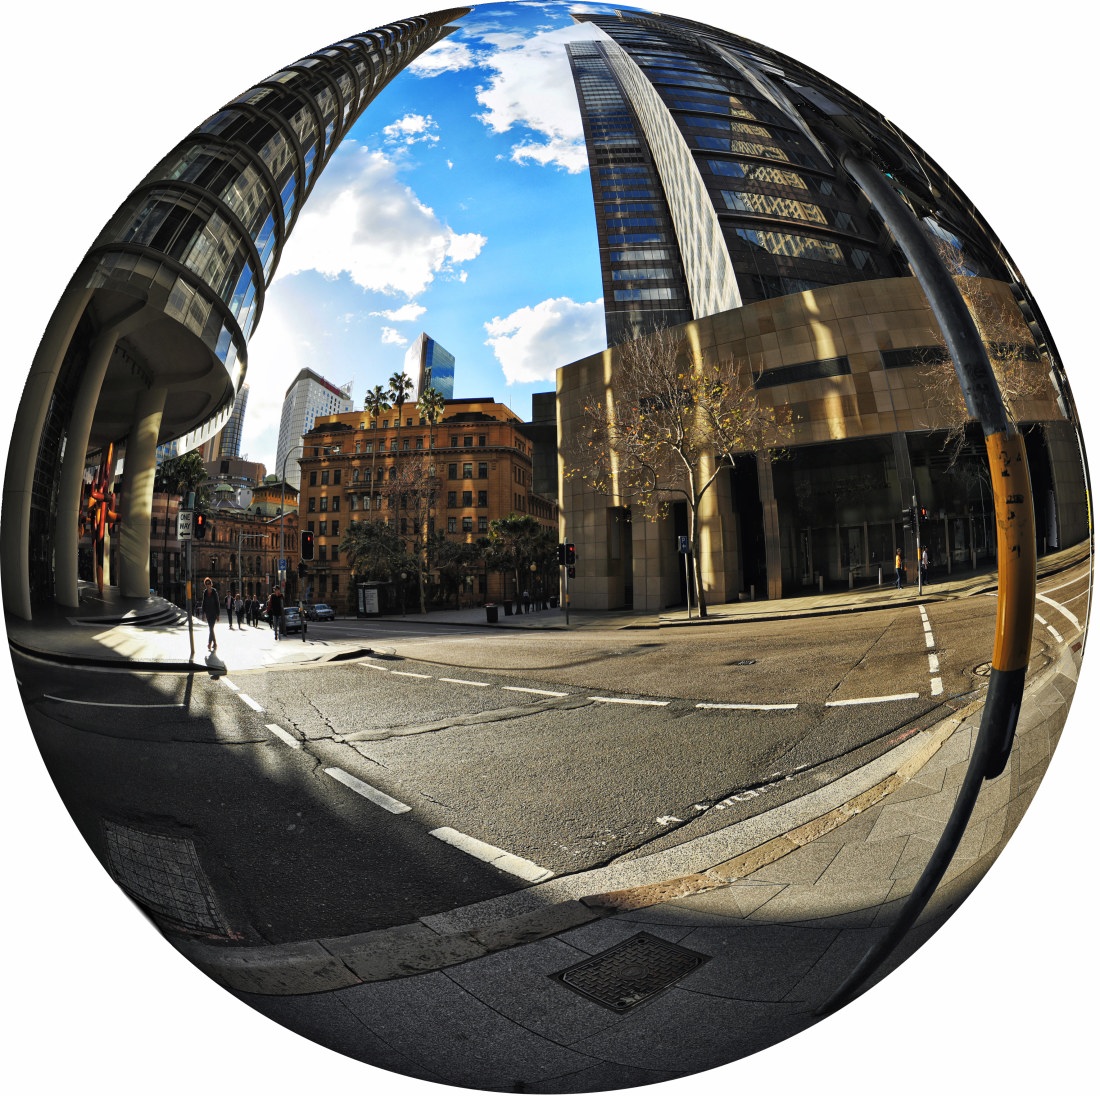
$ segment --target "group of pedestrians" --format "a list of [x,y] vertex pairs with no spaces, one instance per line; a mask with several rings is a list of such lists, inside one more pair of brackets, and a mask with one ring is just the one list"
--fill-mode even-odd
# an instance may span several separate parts
[[266,602],[262,603],[257,595],[245,599],[239,594],[228,594],[222,600],[210,577],[204,580],[203,593],[198,607],[199,615],[206,620],[209,629],[207,651],[217,651],[215,628],[223,609],[227,615],[229,631],[234,629],[234,618],[237,623],[237,630],[244,631],[246,621],[253,628],[260,625],[263,611],[266,607],[277,640],[283,636],[284,597],[279,586],[275,585]]
[[[895,553],[896,588],[901,589],[905,584],[906,579],[904,557],[900,546]],[[923,586],[929,582],[930,564],[929,555],[927,547],[922,547],[919,563],[921,582]]]

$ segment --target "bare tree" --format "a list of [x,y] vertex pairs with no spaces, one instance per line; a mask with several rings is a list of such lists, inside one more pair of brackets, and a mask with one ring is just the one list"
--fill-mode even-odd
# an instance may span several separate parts
[[[987,351],[1009,421],[1017,423],[1019,409],[1032,401],[1050,394],[1049,364],[1043,362],[1023,314],[1015,302],[996,294],[988,281],[973,275],[960,248],[941,238],[936,246],[946,267],[953,276]],[[950,453],[952,467],[967,446],[967,426],[973,421],[968,413],[954,365],[945,353],[929,355],[935,359],[920,367],[927,405],[948,433],[943,448]],[[937,329],[932,336],[936,345],[946,348],[942,336]]]
[[662,328],[622,346],[609,397],[593,397],[583,408],[583,427],[572,451],[568,473],[599,491],[631,500],[649,517],[662,516],[678,498],[686,502],[689,539],[694,560],[700,617],[707,616],[700,549],[699,505],[723,469],[732,468],[738,454],[758,454],[784,444],[791,436],[790,409],[770,407],[758,401],[748,365],[731,360],[709,361],[692,349],[684,335]]

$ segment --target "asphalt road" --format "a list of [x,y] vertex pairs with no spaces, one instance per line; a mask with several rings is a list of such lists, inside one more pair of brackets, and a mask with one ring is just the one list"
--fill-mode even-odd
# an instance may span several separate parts
[[[120,877],[118,834],[133,834],[146,872],[177,871],[173,849],[194,850],[196,887],[211,899],[205,934],[255,943],[342,935],[399,923],[505,893],[539,880],[666,848],[804,794],[872,758],[976,695],[993,633],[994,598],[971,598],[857,614],[688,629],[545,632],[443,629],[420,622],[312,625],[356,632],[393,655],[229,674],[229,678],[66,669],[17,657],[17,670],[30,721],[59,792],[94,852]],[[1054,623],[1074,614],[1063,607],[1081,594],[1068,578],[1051,585],[1049,617],[1036,622],[1033,664],[1048,658]],[[167,899],[160,913],[196,931]],[[161,896],[162,883],[142,875],[137,884]],[[150,844],[157,835],[175,842],[167,853]]]

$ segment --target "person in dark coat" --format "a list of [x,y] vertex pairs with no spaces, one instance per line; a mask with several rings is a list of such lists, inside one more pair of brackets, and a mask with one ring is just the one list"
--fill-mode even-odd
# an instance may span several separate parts
[[200,607],[202,616],[206,619],[209,628],[208,645],[208,651],[215,651],[217,647],[215,635],[215,625],[220,615],[220,602],[218,591],[208,576],[204,581],[204,588]]

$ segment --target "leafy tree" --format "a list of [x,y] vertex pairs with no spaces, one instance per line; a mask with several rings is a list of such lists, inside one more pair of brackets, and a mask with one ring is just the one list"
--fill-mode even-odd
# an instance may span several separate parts
[[430,555],[438,572],[441,594],[444,599],[454,598],[455,608],[460,608],[460,594],[465,577],[480,569],[482,562],[482,550],[479,545],[456,540],[448,539],[443,533],[433,533],[430,539]]
[[769,407],[757,400],[748,366],[731,360],[707,361],[682,334],[663,327],[620,347],[615,380],[608,399],[602,391],[583,407],[583,424],[568,456],[567,475],[581,479],[596,490],[631,500],[649,517],[662,516],[678,498],[686,503],[700,617],[707,617],[699,539],[699,504],[723,470],[732,467],[738,454],[762,453],[790,439],[790,410]]
[[340,542],[339,549],[346,557],[353,573],[381,582],[391,581],[408,568],[408,558],[402,538],[387,521],[352,522],[348,525]]
[[513,513],[504,518],[495,519],[489,522],[489,533],[485,556],[488,567],[503,573],[514,574],[516,596],[528,585],[528,575],[531,563],[545,568],[550,560],[554,560],[556,565],[557,537],[555,531],[542,525],[530,514],[518,515]]

